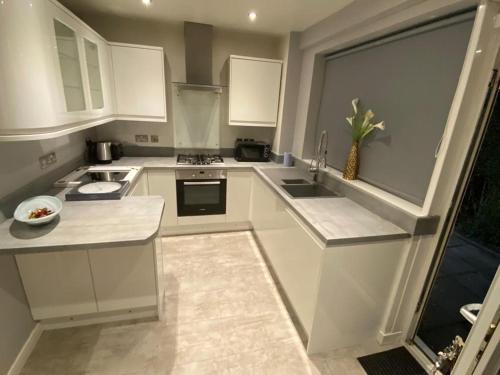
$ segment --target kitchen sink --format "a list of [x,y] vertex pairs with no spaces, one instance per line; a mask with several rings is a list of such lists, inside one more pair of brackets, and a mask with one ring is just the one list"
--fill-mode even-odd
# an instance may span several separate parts
[[325,187],[321,185],[317,184],[313,184],[307,183],[309,184],[301,184],[303,185],[298,184],[294,185],[293,184],[285,185],[280,185],[288,194],[294,198],[303,198],[326,197],[339,197],[339,195]]
[[310,182],[304,179],[282,179],[282,182],[285,184],[310,184]]

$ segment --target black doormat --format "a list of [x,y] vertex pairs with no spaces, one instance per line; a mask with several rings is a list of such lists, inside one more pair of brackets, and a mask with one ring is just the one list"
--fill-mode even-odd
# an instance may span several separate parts
[[358,360],[368,375],[427,375],[427,373],[404,347],[400,347],[395,349],[358,358]]

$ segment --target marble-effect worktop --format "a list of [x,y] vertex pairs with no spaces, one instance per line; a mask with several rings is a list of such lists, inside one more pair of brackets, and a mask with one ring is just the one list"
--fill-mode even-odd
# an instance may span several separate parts
[[50,223],[39,226],[32,226],[10,219],[0,224],[0,254],[17,253],[39,251],[103,247],[109,247],[117,245],[123,246],[147,243],[155,238],[158,232],[165,203],[162,197],[155,196],[143,197],[136,196],[132,197],[125,197],[120,200],[86,201],[63,202],[63,209],[57,218]]
[[[59,217],[53,223],[36,228],[10,219],[0,224],[0,253],[55,250],[66,248],[86,248],[143,243],[151,240],[158,232],[164,207],[170,209],[161,197],[150,196],[146,197],[128,196],[120,200],[104,201],[64,202],[64,208]],[[280,186],[280,179],[298,177],[311,178],[306,172],[297,168],[287,168],[273,162],[263,163],[246,163],[238,162],[233,158],[224,158],[224,165],[195,166],[187,165],[176,165],[176,157],[125,157],[106,166],[120,166],[141,167],[145,169],[166,169],[203,168],[236,170],[253,170],[296,212],[326,246],[404,238],[410,236],[405,230],[372,212],[346,197],[293,199]],[[53,194],[63,198],[61,190]]]
[[224,157],[224,165],[193,166],[189,165],[176,165],[176,157],[126,157],[112,164],[143,167],[149,169],[180,169],[185,168],[198,169],[202,168],[225,169],[243,169],[254,170],[305,222],[326,246],[342,244],[399,239],[411,236],[405,230],[365,208],[347,197],[293,199],[279,186],[281,178],[301,178],[310,179],[310,175],[297,168],[288,168],[272,162],[239,162],[232,158]]

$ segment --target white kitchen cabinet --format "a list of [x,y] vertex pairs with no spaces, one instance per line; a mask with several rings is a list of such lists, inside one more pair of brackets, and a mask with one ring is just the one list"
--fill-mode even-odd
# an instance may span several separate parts
[[311,332],[315,310],[317,289],[322,257],[324,246],[289,208],[281,198],[257,176],[255,176],[252,197],[252,207],[251,218],[255,232],[264,249],[266,255],[284,291],[307,334]]
[[277,122],[281,81],[282,61],[276,60],[231,55],[229,63],[230,68],[229,87],[229,125],[246,126],[275,127]]
[[146,46],[111,44],[103,38],[56,0],[33,1],[28,0],[2,2],[0,17],[0,81],[2,85],[0,92],[0,141],[38,140],[57,137],[118,119],[142,121],[166,121],[165,79],[162,48]]
[[92,284],[92,275],[86,250],[75,250],[73,251],[40,253],[16,255],[16,259],[33,318],[37,320],[98,312]]
[[252,185],[253,171],[237,171],[229,170],[227,178],[227,189],[226,218],[227,222],[248,222],[249,220],[250,200]]
[[132,188],[129,194],[131,196],[145,196],[149,195],[148,179],[148,175],[146,171],[142,171],[138,179]]
[[110,43],[112,56],[116,102],[116,116],[121,119],[130,120],[135,120],[139,119],[151,121],[163,122],[167,121],[163,48],[148,46],[117,43]]
[[176,187],[175,170],[148,170],[148,179],[149,195],[158,195],[163,197],[165,201],[165,207],[162,219],[162,228],[177,226],[177,204]]
[[96,299],[99,312],[151,306],[157,306],[157,297],[155,269],[155,260],[153,242],[145,245],[89,250],[89,259],[92,271]]
[[55,0],[35,1],[21,0],[3,3],[0,15],[0,79],[3,85],[0,94],[0,141],[40,139],[55,137],[108,121],[113,112],[113,93],[109,48],[106,41]]

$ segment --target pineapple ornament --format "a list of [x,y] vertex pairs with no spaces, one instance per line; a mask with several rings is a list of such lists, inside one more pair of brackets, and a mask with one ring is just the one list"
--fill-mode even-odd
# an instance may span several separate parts
[[345,118],[352,128],[352,144],[346,163],[343,174],[343,178],[347,180],[353,180],[357,179],[359,170],[360,156],[360,152],[359,150],[362,140],[375,129],[384,130],[385,126],[384,121],[374,124],[370,121],[376,116],[371,109],[363,113],[359,109],[359,98],[352,100],[353,116]]

